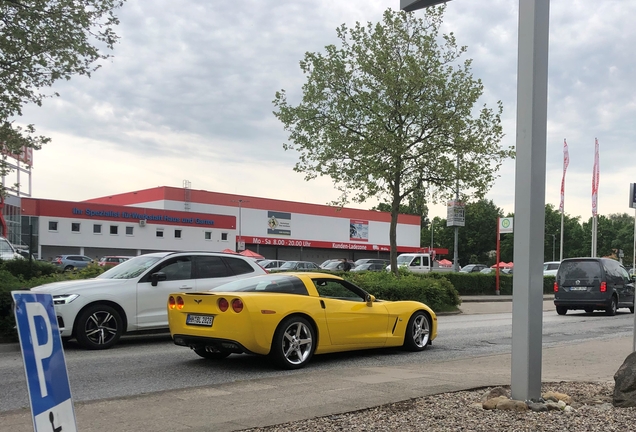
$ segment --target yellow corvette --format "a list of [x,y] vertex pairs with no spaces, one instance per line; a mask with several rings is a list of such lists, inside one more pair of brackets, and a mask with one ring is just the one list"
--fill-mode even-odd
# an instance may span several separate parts
[[286,370],[304,367],[314,354],[318,354],[385,347],[402,347],[411,351],[423,351],[437,335],[437,316],[427,305],[414,301],[380,301],[355,285],[337,276],[323,273],[302,273],[271,274],[234,281],[205,292],[172,293],[168,300],[168,316],[171,335],[176,345],[189,347],[202,357],[212,359],[222,359],[233,353],[249,353],[269,356],[274,363]]

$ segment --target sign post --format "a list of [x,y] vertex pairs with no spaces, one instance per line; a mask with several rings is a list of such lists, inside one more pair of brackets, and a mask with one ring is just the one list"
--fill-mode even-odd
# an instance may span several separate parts
[[510,217],[504,218],[498,218],[497,231],[496,254],[496,295],[500,295],[500,265],[499,267],[500,259],[500,235],[504,233],[513,233],[513,222],[514,218]]
[[38,294],[25,291],[11,291],[14,302],[14,310],[24,364],[28,390],[35,432],[73,432],[77,431],[70,387],[63,349],[52,298],[51,294]]
[[[636,183],[630,183],[629,203],[629,207],[635,209],[634,230],[634,247],[633,251],[632,274],[636,276]],[[633,351],[636,351],[636,316],[635,314],[634,324],[633,347]]]

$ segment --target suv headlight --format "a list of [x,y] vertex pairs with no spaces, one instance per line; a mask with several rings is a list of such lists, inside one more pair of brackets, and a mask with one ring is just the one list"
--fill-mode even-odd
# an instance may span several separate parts
[[59,295],[53,296],[54,305],[63,305],[71,303],[74,300],[80,296],[76,294],[66,294],[64,295]]

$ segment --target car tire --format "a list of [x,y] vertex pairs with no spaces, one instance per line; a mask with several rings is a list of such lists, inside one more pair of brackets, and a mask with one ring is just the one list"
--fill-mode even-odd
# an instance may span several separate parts
[[431,324],[428,315],[422,311],[416,311],[410,318],[406,329],[403,347],[410,351],[421,351],[427,348],[430,341]]
[[94,304],[84,309],[78,316],[75,323],[75,337],[79,345],[86,349],[95,350],[108,349],[117,343],[123,333],[123,320],[117,310],[110,306],[105,304]]
[[281,368],[290,370],[304,367],[310,360],[315,350],[315,344],[316,340],[315,331],[312,325],[308,320],[300,316],[292,316],[283,320],[276,329],[273,339],[269,356],[272,362]]
[[616,313],[618,306],[617,298],[614,296],[612,296],[610,306],[605,310],[605,314],[608,316],[612,316],[616,315]]
[[629,306],[630,313],[631,313],[633,314],[635,310],[634,307],[634,306],[630,307]]
[[566,307],[562,306],[557,306],[556,309],[558,315],[566,315],[568,310]]
[[594,312],[594,308],[590,307],[585,307],[584,309],[587,314],[592,314]]
[[64,267],[64,271],[72,271],[74,268],[74,266],[70,265],[68,265]]
[[193,351],[198,355],[203,358],[211,360],[221,360],[227,358],[230,354],[230,352],[210,352],[205,350],[205,346],[201,348],[194,348]]

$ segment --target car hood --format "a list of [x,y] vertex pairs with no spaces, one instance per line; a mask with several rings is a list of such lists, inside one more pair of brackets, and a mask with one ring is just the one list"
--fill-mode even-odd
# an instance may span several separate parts
[[119,287],[132,280],[126,279],[100,279],[95,278],[91,279],[64,281],[51,283],[32,288],[31,289],[32,292],[41,293],[62,294],[69,294],[85,292],[85,291],[100,290],[111,287]]

